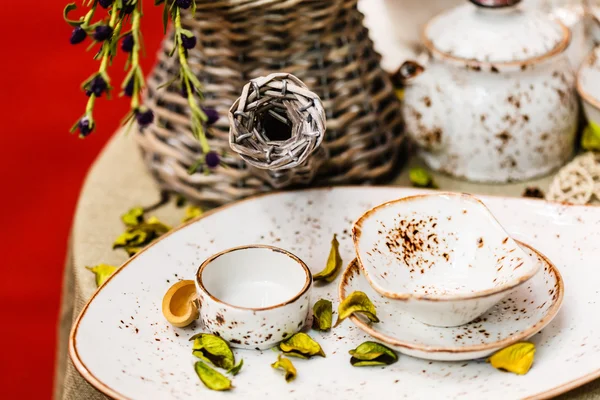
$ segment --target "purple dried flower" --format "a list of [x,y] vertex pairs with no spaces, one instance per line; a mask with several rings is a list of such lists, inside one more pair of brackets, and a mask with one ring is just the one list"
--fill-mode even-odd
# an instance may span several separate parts
[[101,7],[105,9],[109,8],[112,4],[112,0],[98,0],[98,5],[99,3]]
[[78,127],[80,134],[81,137],[85,137],[89,135],[94,129],[94,125],[92,121],[87,117],[83,117],[78,123]]
[[187,36],[182,34],[181,37],[182,46],[186,49],[191,49],[195,47],[197,43],[197,40],[195,36]]
[[132,52],[134,45],[134,39],[133,35],[130,33],[123,37],[121,44],[121,47],[122,51],[127,52],[127,53]]
[[213,151],[209,151],[205,156],[205,161],[206,165],[210,168],[215,168],[219,165],[220,161],[220,157],[217,153]]
[[207,117],[207,125],[211,125],[220,119],[218,112],[213,108],[207,107],[202,107],[203,112],[204,112]]
[[97,97],[101,97],[103,93],[108,91],[108,85],[107,83],[101,75],[97,75],[90,83],[86,93],[88,96],[92,94],[93,94]]
[[131,14],[135,9],[137,4],[136,1],[132,1],[128,3],[123,5],[122,12],[125,14]]
[[70,43],[73,45],[78,44],[84,41],[87,36],[87,35],[86,31],[82,28],[80,27],[76,27],[72,32],[70,39]]
[[126,85],[124,89],[124,94],[129,97],[131,97],[133,96],[134,86],[134,77],[130,78]]
[[154,115],[151,109],[148,109],[144,111],[137,110],[136,113],[136,119],[141,128],[148,126],[152,123],[154,119]]
[[191,6],[191,2],[194,0],[176,0],[175,2],[178,7],[182,9],[187,9]]
[[113,29],[109,26],[105,25],[101,25],[96,27],[95,31],[93,36],[95,40],[99,41],[103,41],[107,40],[111,37],[113,33]]

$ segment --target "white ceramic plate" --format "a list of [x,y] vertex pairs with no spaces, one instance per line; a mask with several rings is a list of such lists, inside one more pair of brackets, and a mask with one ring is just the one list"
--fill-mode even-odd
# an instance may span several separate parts
[[[235,388],[232,393],[217,393],[205,389],[194,373],[189,337],[196,331],[192,328],[176,329],[167,324],[161,313],[162,296],[177,279],[191,279],[200,263],[210,255],[227,248],[250,243],[263,243],[285,248],[302,258],[314,272],[323,269],[328,255],[332,233],[338,233],[342,258],[346,264],[354,257],[350,234],[352,223],[367,209],[386,201],[423,192],[415,189],[375,187],[342,187],[275,194],[249,199],[206,214],[203,218],[170,233],[128,261],[95,294],[77,319],[70,338],[70,354],[77,369],[95,387],[114,398],[159,399],[217,399],[235,396],[241,399],[283,398],[290,399],[324,398],[329,399],[370,399],[380,397],[438,398],[483,399],[547,398],[583,384],[600,376],[600,319],[596,317],[600,302],[600,207],[566,206],[528,199],[480,198],[513,237],[532,245],[558,266],[567,290],[560,313],[534,340],[538,347],[534,366],[525,377],[502,373],[481,362],[430,362],[402,355],[398,363],[384,368],[355,368],[350,365],[348,351],[370,338],[348,320],[330,333],[310,333],[322,346],[328,357],[294,361],[299,377],[288,385],[280,373],[269,366],[277,358],[273,351],[235,351],[245,361],[243,370],[233,381]],[[329,298],[337,306],[338,281],[325,286],[314,285],[314,299]]]
[[414,319],[406,313],[399,311],[393,300],[382,296],[370,286],[356,259],[351,262],[343,273],[340,284],[339,298],[342,302],[349,294],[355,291],[365,292],[373,302],[381,322],[372,324],[362,317],[352,316],[351,320],[361,329],[383,343],[403,353],[424,359],[450,361],[470,360],[485,357],[515,342],[528,339],[548,325],[557,314],[562,303],[564,292],[563,282],[560,275],[551,262],[521,242],[522,247],[541,270],[525,284],[518,287],[509,296],[480,317],[468,324],[450,328],[429,326]]

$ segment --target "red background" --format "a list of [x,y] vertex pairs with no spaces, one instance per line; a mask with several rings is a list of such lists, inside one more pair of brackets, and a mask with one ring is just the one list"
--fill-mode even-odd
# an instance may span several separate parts
[[[28,2],[1,2],[0,13],[0,152],[1,189],[0,206],[2,228],[1,232],[0,319],[0,391],[5,399],[51,399],[56,344],[56,329],[62,277],[68,238],[79,190],[89,167],[128,109],[128,101],[114,96],[113,101],[98,101],[96,109],[97,131],[82,141],[67,131],[83,112],[86,98],[79,88],[80,83],[98,68],[98,62],[92,59],[93,53],[84,51],[89,41],[74,47],[69,44],[71,28],[62,21],[62,9],[69,0],[44,0]],[[162,36],[161,11],[151,0],[145,0],[143,28],[147,54],[143,61],[144,72],[149,72]],[[114,64],[112,76],[114,86],[119,86],[124,74],[122,59]]]

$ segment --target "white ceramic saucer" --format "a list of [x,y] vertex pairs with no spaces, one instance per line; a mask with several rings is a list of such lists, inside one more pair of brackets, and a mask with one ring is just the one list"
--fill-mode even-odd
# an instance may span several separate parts
[[562,303],[564,291],[563,281],[556,267],[545,257],[530,246],[520,243],[521,247],[540,267],[539,272],[525,284],[520,286],[506,298],[480,317],[465,325],[446,328],[426,325],[414,319],[408,314],[398,310],[391,300],[377,293],[370,285],[362,273],[356,258],[352,261],[344,272],[339,287],[340,302],[349,294],[355,291],[364,291],[374,303],[380,323],[370,324],[365,318],[354,316],[350,318],[358,327],[379,341],[403,353],[416,357],[432,360],[450,361],[469,360],[485,357],[513,343],[527,339],[537,333],[553,320],[558,312]]

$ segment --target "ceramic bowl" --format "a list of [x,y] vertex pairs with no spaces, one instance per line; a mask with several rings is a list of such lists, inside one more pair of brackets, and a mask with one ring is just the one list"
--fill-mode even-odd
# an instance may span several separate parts
[[587,57],[582,64],[578,72],[577,87],[579,94],[583,101],[583,107],[588,121],[595,123],[596,125],[600,125],[600,47],[596,47]]
[[302,328],[308,316],[312,275],[305,263],[294,255],[282,249],[265,245],[251,245],[229,249],[212,256],[202,263],[196,273],[196,286],[201,319],[206,331],[217,334],[229,342],[233,347],[262,350],[273,346]]
[[431,326],[420,323],[407,314],[397,311],[390,300],[371,289],[355,258],[342,274],[339,289],[339,300],[343,301],[347,295],[355,291],[364,291],[372,301],[382,322],[372,324],[365,318],[359,315],[352,316],[351,321],[362,330],[377,340],[400,352],[411,356],[430,360],[449,361],[459,361],[483,358],[516,342],[527,340],[548,325],[558,315],[564,296],[564,285],[558,269],[543,255],[527,245],[522,245],[532,261],[540,265],[540,273],[536,274],[531,280],[514,291],[504,300],[470,323],[461,326],[448,328]]
[[511,291],[531,278],[538,270],[539,266],[531,261],[519,245],[512,239],[483,204],[472,196],[461,194],[437,194],[408,197],[380,205],[366,212],[353,226],[353,238],[358,260],[366,278],[377,292],[393,300],[399,310],[409,313],[416,319],[427,324],[437,326],[458,326],[472,321],[508,295]]

